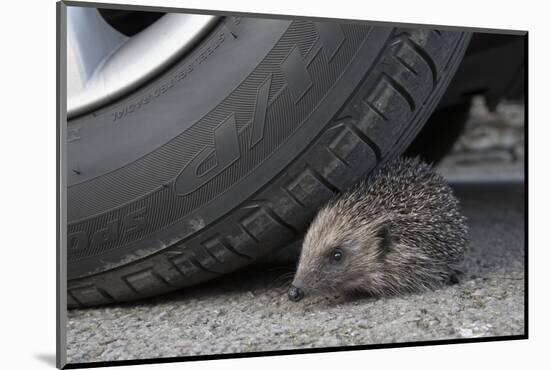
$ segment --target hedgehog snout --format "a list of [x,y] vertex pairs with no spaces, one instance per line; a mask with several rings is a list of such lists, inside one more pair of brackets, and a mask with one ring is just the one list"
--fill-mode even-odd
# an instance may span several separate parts
[[288,296],[291,301],[297,302],[301,300],[304,296],[304,292],[302,288],[298,286],[292,285],[291,285],[288,291]]
[[300,277],[295,277],[289,288],[288,293],[288,297],[291,301],[296,302],[300,301],[304,296],[304,285]]

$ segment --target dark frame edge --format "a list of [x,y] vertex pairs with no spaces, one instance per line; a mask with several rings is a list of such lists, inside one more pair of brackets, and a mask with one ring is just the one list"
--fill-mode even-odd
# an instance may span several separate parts
[[72,363],[68,364],[63,368],[68,369],[88,368],[150,364],[198,361],[229,359],[241,358],[304,354],[310,354],[336,352],[343,352],[363,350],[386,349],[440,345],[478,343],[517,340],[526,340],[528,336],[524,335],[499,336],[491,337],[471,338],[440,340],[412,342],[375,344],[365,345],[335,347],[315,348],[286,350],[255,352],[233,353],[209,355],[187,356],[142,359],[92,362],[82,363]]
[[526,338],[529,338],[529,31],[525,35],[524,51],[525,59],[523,71],[524,91],[524,99],[525,108],[523,114],[524,125],[523,127],[524,133],[523,137],[525,147],[523,161],[524,180],[523,185],[525,189],[524,209],[524,215],[525,219],[523,224],[525,237],[523,242],[524,258],[523,266],[525,275],[523,280],[524,284],[523,313],[524,311],[523,328]]
[[474,27],[450,26],[431,24],[412,23],[402,22],[391,22],[355,19],[321,17],[303,16],[295,14],[278,14],[258,13],[242,12],[227,10],[195,9],[140,5],[124,4],[116,4],[97,2],[83,2],[71,0],[62,1],[68,6],[74,6],[113,9],[151,11],[175,13],[202,14],[221,16],[250,16],[258,18],[279,19],[285,19],[292,18],[298,20],[331,21],[338,21],[350,23],[354,23],[359,22],[363,24],[366,22],[373,25],[380,26],[403,27],[417,28],[424,27],[432,27],[442,30],[487,33],[494,33],[516,35],[524,35],[528,30],[495,29]]
[[56,2],[56,43],[57,47],[56,54],[56,367],[60,369],[65,367],[67,362],[66,350],[67,344],[66,330],[67,308],[67,287],[66,244],[67,240],[66,189],[66,173],[65,169],[66,159],[66,100],[66,52],[67,48],[66,42],[67,18],[66,11],[67,5],[63,2]]

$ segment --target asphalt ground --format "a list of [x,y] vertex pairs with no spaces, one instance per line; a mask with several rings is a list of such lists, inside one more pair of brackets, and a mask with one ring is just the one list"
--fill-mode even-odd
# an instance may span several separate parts
[[69,363],[119,360],[306,348],[311,348],[511,335],[524,334],[524,257],[525,235],[524,210],[524,186],[522,181],[507,182],[497,181],[479,183],[457,179],[454,186],[470,225],[471,243],[466,256],[465,272],[459,284],[431,292],[390,298],[365,298],[348,301],[338,297],[307,298],[297,303],[287,300],[286,289],[290,278],[286,278],[295,266],[298,250],[296,245],[256,265],[197,287],[144,301],[100,308],[71,310],[68,314],[67,335],[67,357]]

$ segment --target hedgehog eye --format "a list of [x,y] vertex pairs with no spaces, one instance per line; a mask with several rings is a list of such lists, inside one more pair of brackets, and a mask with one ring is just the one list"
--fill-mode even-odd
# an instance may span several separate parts
[[341,249],[339,248],[335,248],[331,253],[330,258],[331,256],[331,260],[337,262],[341,260],[343,256],[343,253]]

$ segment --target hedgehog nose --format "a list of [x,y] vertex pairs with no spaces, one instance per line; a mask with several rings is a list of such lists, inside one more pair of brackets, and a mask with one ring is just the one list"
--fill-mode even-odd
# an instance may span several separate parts
[[293,285],[292,284],[288,291],[288,296],[291,301],[297,302],[301,300],[304,296],[304,293],[302,289]]

